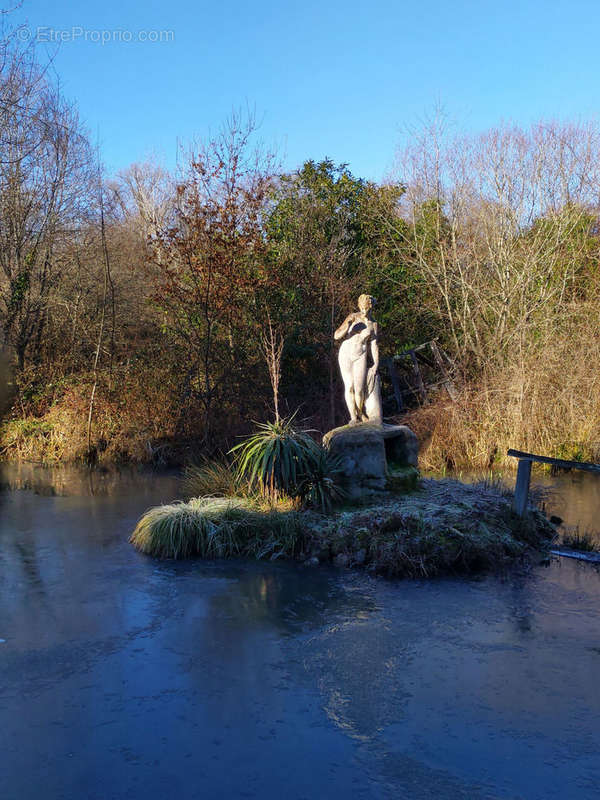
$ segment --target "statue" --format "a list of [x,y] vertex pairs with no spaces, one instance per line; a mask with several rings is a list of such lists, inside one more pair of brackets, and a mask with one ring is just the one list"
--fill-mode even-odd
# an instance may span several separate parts
[[335,341],[340,341],[339,364],[345,388],[345,399],[350,415],[350,424],[335,428],[324,435],[323,444],[329,453],[340,461],[339,481],[350,502],[362,502],[379,497],[386,491],[402,492],[415,489],[418,477],[418,441],[416,435],[405,425],[383,424],[380,379],[378,372],[379,361],[378,326],[371,314],[375,299],[363,293],[358,300],[359,311],[349,314],[334,334]]
[[378,326],[371,314],[375,299],[369,295],[363,294],[358,299],[359,312],[350,313],[334,334],[335,341],[342,340],[338,358],[345,389],[345,399],[350,415],[350,425],[362,422],[371,422],[382,423],[382,410],[380,380],[378,373],[379,358],[378,337]]

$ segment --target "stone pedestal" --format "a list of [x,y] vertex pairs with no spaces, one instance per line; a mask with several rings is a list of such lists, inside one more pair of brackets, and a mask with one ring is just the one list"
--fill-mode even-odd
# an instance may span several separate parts
[[353,425],[346,425],[329,431],[323,438],[323,443],[332,455],[340,458],[342,462],[341,483],[351,501],[367,500],[387,490],[398,490],[414,488],[418,474],[418,442],[416,436],[407,426],[382,424],[373,422],[366,422]]

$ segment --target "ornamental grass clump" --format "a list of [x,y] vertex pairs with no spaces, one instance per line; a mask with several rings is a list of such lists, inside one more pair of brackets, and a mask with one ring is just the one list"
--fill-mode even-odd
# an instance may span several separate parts
[[183,479],[183,488],[186,496],[190,498],[207,497],[244,497],[247,493],[247,482],[236,467],[226,456],[221,456],[214,459],[203,459],[198,463],[186,467]]
[[197,556],[203,558],[247,557],[275,559],[281,557],[293,557],[301,545],[301,528],[297,511],[263,511],[257,508],[248,499],[222,498],[197,498],[186,503],[180,502],[153,508],[144,514],[137,524],[130,541],[137,549],[154,557],[181,559]]

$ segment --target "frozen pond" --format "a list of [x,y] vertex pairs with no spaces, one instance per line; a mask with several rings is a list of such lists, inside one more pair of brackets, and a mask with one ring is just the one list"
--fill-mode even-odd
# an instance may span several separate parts
[[4,489],[0,497],[0,792],[8,800],[83,800],[193,798],[386,798],[590,800],[600,793],[600,571],[586,564],[558,559],[530,573],[484,579],[388,582],[357,573],[274,563],[156,562],[135,552],[126,540],[140,514],[149,506],[178,496],[176,478],[131,473],[104,476],[70,471],[45,472],[10,469],[4,478],[30,489]]

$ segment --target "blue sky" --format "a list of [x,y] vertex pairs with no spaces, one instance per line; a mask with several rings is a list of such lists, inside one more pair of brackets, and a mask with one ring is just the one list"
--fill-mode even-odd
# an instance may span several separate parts
[[[600,4],[595,0],[448,1],[362,0],[305,0],[298,2],[263,0],[207,2],[203,0],[105,0],[93,3],[26,0],[15,17],[27,22],[30,32],[49,38],[49,28],[73,39],[59,44],[39,42],[40,56],[50,52],[65,94],[77,102],[86,125],[99,144],[108,170],[113,172],[155,154],[166,166],[174,166],[178,139],[185,142],[216,129],[233,107],[251,105],[262,120],[261,137],[280,146],[285,168],[294,168],[307,158],[347,162],[355,175],[379,181],[385,174],[407,129],[440,103],[462,129],[479,131],[506,119],[526,123],[538,118],[596,118],[600,109]],[[112,41],[103,45],[92,40],[102,31],[130,31],[134,40],[140,31],[170,31],[171,42]]]

